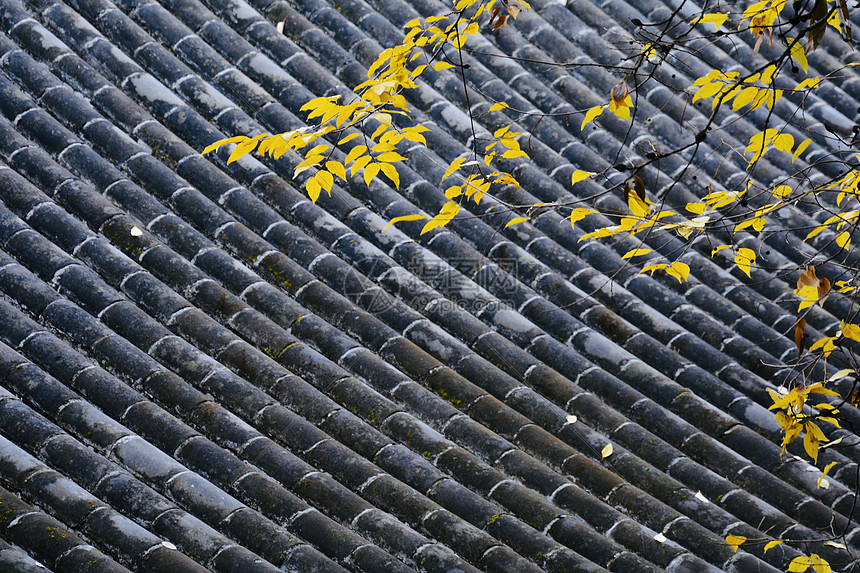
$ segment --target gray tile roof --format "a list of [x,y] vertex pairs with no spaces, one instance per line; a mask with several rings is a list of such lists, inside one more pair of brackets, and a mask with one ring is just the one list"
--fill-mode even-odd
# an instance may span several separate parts
[[[503,161],[525,185],[499,193],[517,204],[572,199],[572,170],[604,171],[618,154],[634,159],[654,145],[687,144],[708,117],[655,81],[639,91],[634,124],[604,116],[581,133],[582,111],[603,101],[618,77],[600,66],[548,66],[539,61],[618,64],[635,19],[691,18],[701,10],[692,3],[539,0],[514,23],[472,44],[468,100],[455,73],[431,71],[409,96],[416,121],[427,127],[428,150],[409,150],[398,188],[353,180],[313,205],[291,175],[300,158],[288,153],[276,163],[249,156],[228,166],[226,149],[205,158],[198,151],[226,135],[287,131],[304,125],[299,107],[315,96],[351,93],[381,49],[399,43],[404,22],[447,9],[435,0],[250,0],[0,0],[0,499],[0,571],[429,572],[602,571],[633,572],[779,571],[805,548],[801,545],[728,547],[725,535],[821,540],[831,528],[846,531],[851,550],[860,548],[853,504],[857,446],[823,453],[819,462],[841,461],[827,489],[816,488],[820,470],[781,453],[767,389],[791,373],[797,350],[785,335],[797,311],[788,277],[757,268],[749,280],[701,240],[688,249],[678,240],[650,239],[662,255],[691,265],[690,282],[638,274],[621,257],[634,243],[578,240],[609,220],[595,215],[573,227],[554,211],[507,230],[490,197],[442,230],[420,235],[421,222],[381,231],[391,217],[440,209],[445,164],[466,153],[473,130],[464,107],[471,104],[479,137],[509,122],[504,112],[486,112],[493,98],[536,113],[518,124],[531,134],[530,159]],[[718,112],[719,137],[643,171],[647,184],[680,209],[710,181],[731,187],[745,176],[743,157],[723,157],[727,145],[742,146],[768,119],[765,108],[747,115]],[[851,71],[809,97],[804,108],[813,142],[807,159],[841,152],[826,135],[856,120],[860,78]],[[699,46],[702,58],[655,68],[656,80],[682,89],[717,62],[752,63],[752,47],[723,39]],[[834,253],[825,236],[806,245],[790,233],[768,243],[761,256],[773,269],[797,264],[816,247]],[[837,330],[851,300],[834,295],[807,316],[809,337]],[[810,57],[811,69],[827,70],[858,57],[827,38]],[[792,165],[780,154],[767,155],[754,171],[762,183],[777,182]],[[798,209],[775,214],[784,225],[813,225],[819,214]],[[845,551],[818,543],[816,551],[836,566],[850,561]],[[786,97],[773,110],[783,120],[798,110]],[[605,194],[601,209],[621,209],[620,198]],[[815,177],[836,176],[837,165],[821,164]],[[585,181],[575,191],[592,194],[604,183]]]

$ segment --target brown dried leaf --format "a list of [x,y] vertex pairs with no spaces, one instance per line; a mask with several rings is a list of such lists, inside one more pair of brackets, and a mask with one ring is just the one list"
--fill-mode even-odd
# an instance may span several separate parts
[[824,301],[829,294],[831,290],[831,283],[826,277],[822,277],[819,282],[818,289],[819,304],[823,305]]
[[508,11],[515,20],[521,11],[521,7],[518,4],[514,3],[512,4],[511,4],[507,7]]
[[805,272],[800,275],[797,281],[797,289],[800,289],[805,286],[819,287],[820,281],[816,275],[815,268],[812,264],[806,267]]
[[645,200],[647,195],[646,196],[646,191],[644,181],[637,175],[633,177],[633,187],[640,199]]
[[805,332],[805,328],[806,322],[804,318],[798,318],[795,325],[795,330],[794,335],[796,346],[800,355],[804,352],[807,336]]
[[856,407],[856,406],[860,405],[860,386],[855,386],[851,394],[850,401],[851,405]]
[[825,34],[827,23],[827,17],[829,10],[827,4],[827,0],[816,0],[810,15],[810,24],[808,36],[808,51],[814,51],[818,46]]
[[492,9],[490,18],[488,22],[488,26],[495,29],[494,24],[494,22],[498,16],[500,11],[500,7],[495,5]]
[[624,81],[620,81],[619,83],[614,86],[611,92],[611,97],[613,102],[618,106],[622,105],[629,94],[629,89],[627,85]]
[[498,17],[498,18],[494,25],[493,24],[493,29],[498,29],[506,25],[507,20],[508,16],[507,14],[503,14]]
[[764,35],[759,35],[754,47],[753,54],[753,58],[755,58],[759,51],[763,41],[764,37]]

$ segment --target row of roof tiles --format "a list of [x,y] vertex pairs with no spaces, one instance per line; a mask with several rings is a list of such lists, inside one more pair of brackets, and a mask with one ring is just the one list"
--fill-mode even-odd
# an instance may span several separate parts
[[[807,464],[780,461],[777,429],[767,412],[766,381],[788,370],[792,344],[778,336],[790,311],[736,281],[695,250],[681,256],[693,269],[692,289],[623,270],[620,245],[586,244],[553,212],[502,234],[481,220],[462,220],[446,231],[419,238],[417,226],[381,233],[385,218],[440,206],[439,180],[446,161],[465,152],[470,131],[456,77],[439,72],[413,97],[433,151],[411,155],[401,193],[380,184],[337,189],[322,209],[285,183],[296,158],[267,166],[251,159],[218,169],[195,151],[226,134],[298,128],[297,108],[314,95],[349,92],[380,48],[401,37],[394,23],[440,11],[441,4],[279,3],[256,6],[282,19],[293,43],[247,3],[182,1],[164,3],[3,3],[3,98],[3,293],[32,317],[4,303],[4,333],[8,357],[6,484],[91,538],[123,566],[176,568],[174,547],[210,569],[381,570],[488,570],[706,570],[712,566],[769,568],[749,553],[734,554],[721,538],[725,533],[821,538],[813,529],[849,525],[853,465],[847,463],[823,497]],[[492,54],[471,62],[479,76],[469,101],[482,102],[478,89],[550,110],[582,109],[598,102],[613,80],[606,72],[584,67],[580,77],[544,66],[528,69]],[[516,25],[475,49],[562,60],[616,54],[595,31],[596,7],[540,3]],[[540,199],[573,197],[561,186],[573,168],[602,168],[628,126],[614,121],[580,141],[575,119],[537,124],[536,163],[516,167]],[[671,105],[659,113],[642,100],[654,132],[670,138]],[[839,325],[832,315],[816,310],[809,322],[825,331]],[[778,566],[799,553],[782,546],[762,557]],[[51,555],[21,545],[62,569],[76,552]],[[612,437],[616,454],[601,465],[600,448]],[[68,500],[92,503],[84,514],[69,513]],[[507,119],[490,113],[481,129],[492,129]],[[75,492],[51,498],[43,484]],[[83,348],[105,371],[68,346],[69,341]],[[764,323],[748,315],[765,301]],[[666,186],[672,178],[653,170],[652,181]],[[662,103],[666,93],[652,89],[647,99]],[[837,561],[845,556],[826,547],[821,553]],[[538,200],[520,191],[517,202]],[[833,312],[846,303],[834,297]]]

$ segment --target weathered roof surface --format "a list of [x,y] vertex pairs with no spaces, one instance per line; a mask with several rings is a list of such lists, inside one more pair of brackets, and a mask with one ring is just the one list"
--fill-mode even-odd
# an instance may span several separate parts
[[[314,96],[351,92],[381,48],[398,43],[405,21],[445,11],[435,0],[250,0],[0,0],[0,443],[0,568],[4,571],[403,571],[591,571],[638,572],[777,571],[804,548],[799,545],[729,547],[725,535],[816,540],[846,528],[851,549],[860,549],[857,525],[850,521],[857,467],[843,452],[823,452],[818,462],[841,461],[826,490],[816,487],[820,470],[780,453],[780,436],[765,389],[788,373],[798,350],[784,334],[795,323],[789,283],[758,268],[749,280],[703,241],[683,250],[677,240],[660,247],[665,256],[691,265],[690,282],[638,274],[620,258],[633,243],[577,242],[583,233],[606,223],[598,216],[572,226],[554,211],[505,230],[501,219],[458,217],[448,227],[420,236],[421,221],[381,231],[393,216],[438,210],[445,200],[440,180],[449,161],[466,153],[473,128],[463,110],[469,101],[481,135],[510,121],[502,112],[484,113],[494,99],[555,116],[523,120],[532,159],[508,162],[525,185],[505,198],[521,203],[570,199],[572,170],[603,171],[626,139],[625,157],[694,137],[677,122],[705,126],[706,115],[656,83],[637,94],[638,120],[632,125],[608,116],[579,133],[583,110],[603,102],[618,78],[600,67],[547,66],[534,61],[618,63],[619,41],[635,29],[630,19],[690,18],[701,10],[691,3],[538,0],[518,20],[472,46],[468,101],[455,70],[432,72],[409,97],[430,149],[410,151],[398,190],[380,181],[351,183],[315,204],[290,180],[297,155],[270,162],[247,157],[228,166],[226,149],[205,158],[198,151],[223,136],[287,131],[303,125],[301,106]],[[715,176],[728,188],[744,179],[745,162],[708,138],[687,170],[683,153],[644,173],[652,192],[677,182],[668,200],[681,208]],[[805,103],[813,142],[807,161],[835,151],[825,127],[841,129],[857,116],[860,77],[847,73]],[[683,69],[658,68],[658,79],[681,88],[726,58],[749,65],[752,47],[729,41],[710,44]],[[767,119],[765,108],[742,118],[726,109],[717,116],[721,140],[741,146]],[[836,331],[849,301],[834,295],[807,316],[810,336]],[[768,245],[761,258],[772,266],[796,265],[811,248],[793,238]],[[857,57],[827,40],[810,58],[810,75]],[[790,168],[790,158],[774,154],[761,159],[754,174],[766,184]],[[839,547],[815,546],[835,566],[849,559]],[[784,211],[778,220],[805,224],[816,215]],[[784,120],[798,109],[787,97],[774,110]],[[494,203],[489,197],[472,211],[486,216]],[[602,182],[586,181],[576,192],[593,193]],[[599,204],[606,210],[622,204],[609,194]],[[818,176],[834,176],[837,166],[824,164]]]

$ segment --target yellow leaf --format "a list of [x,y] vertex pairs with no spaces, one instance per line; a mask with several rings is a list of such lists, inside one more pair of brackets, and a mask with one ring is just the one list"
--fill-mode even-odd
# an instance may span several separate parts
[[307,157],[316,155],[320,155],[327,151],[330,147],[325,144],[319,144],[314,147],[307,152]]
[[772,83],[774,75],[777,70],[776,65],[772,64],[766,67],[761,76],[761,80],[764,84],[768,85]]
[[345,163],[349,163],[357,159],[367,151],[367,147],[363,145],[357,145],[350,150],[345,160]]
[[389,127],[391,126],[393,120],[391,115],[388,113],[377,112],[372,115],[372,118],[376,120],[384,126]]
[[229,138],[220,140],[213,143],[205,148],[201,153],[202,156],[224,145],[231,143],[238,143],[250,139],[246,136],[237,136]]
[[733,233],[736,233],[741,230],[751,227],[758,232],[762,231],[767,219],[763,217],[755,217],[750,219],[743,221],[734,227]]
[[809,567],[811,563],[811,559],[806,556],[799,556],[791,561],[787,570],[785,570],[789,573],[801,573],[806,571]]
[[642,52],[641,52],[646,59],[656,58],[658,55],[654,47],[649,43],[644,45]]
[[785,133],[781,133],[775,136],[774,136],[772,141],[774,148],[787,153],[791,153],[791,150],[794,144],[794,139],[792,135]]
[[521,150],[517,150],[512,149],[505,151],[502,155],[503,158],[509,158],[524,157],[528,158],[528,154]]
[[791,194],[793,190],[790,186],[786,185],[779,185],[772,190],[772,195],[777,198],[782,198],[787,196]]
[[811,143],[811,139],[806,139],[798,145],[792,157],[792,162],[794,162],[801,154]]
[[700,100],[709,98],[720,92],[724,86],[724,84],[719,82],[710,82],[701,86],[694,95],[692,100],[694,103]]
[[508,104],[504,102],[497,102],[491,106],[488,111],[490,112],[509,108]]
[[759,90],[757,87],[747,87],[742,90],[735,98],[732,104],[732,109],[735,111],[743,107],[753,101]]
[[507,228],[524,222],[529,220],[531,218],[529,217],[518,217],[513,219],[506,223],[505,228]]
[[586,112],[585,117],[581,125],[581,130],[583,130],[586,126],[603,113],[605,106],[603,105],[599,105],[590,109]]
[[630,193],[628,199],[628,205],[631,211],[636,217],[645,218],[650,212],[650,208],[647,203],[640,198],[636,193]]
[[842,334],[847,338],[860,342],[860,326],[853,324],[847,323],[842,325]]
[[831,573],[832,569],[828,562],[816,554],[810,554],[810,561],[813,568],[816,573]]
[[[393,131],[388,131],[381,137],[387,141],[383,141],[373,146],[372,150],[378,153],[390,152],[397,148],[394,144],[388,141],[390,135]],[[394,134],[398,137],[399,137],[399,134]]]
[[[817,464],[817,460],[819,449],[819,440],[814,432],[807,430],[803,442],[804,449],[808,455],[812,458],[813,462]],[[807,428],[812,424],[806,424]]]
[[779,89],[775,89],[768,92],[768,96],[766,100],[767,107],[772,110],[783,94],[783,90]]
[[[493,135],[494,137],[498,138],[502,138],[509,132],[510,126],[503,126],[495,131]],[[508,136],[511,137],[513,136]]]
[[458,203],[449,200],[442,208],[438,214],[425,224],[420,234],[422,235],[433,229],[447,225],[456,215],[459,211],[460,207]]
[[715,31],[729,19],[729,15],[722,13],[711,13],[703,15],[702,17],[693,20],[691,23],[698,23],[702,24],[713,23],[715,26]]
[[829,221],[824,224],[817,227],[808,233],[804,241],[808,240],[816,236],[822,232],[828,229],[830,225]]
[[740,270],[746,274],[751,278],[751,267],[754,263],[756,259],[755,253],[752,249],[746,248],[740,248],[736,250],[736,256],[734,257],[734,261]]
[[371,163],[367,165],[364,171],[364,179],[367,185],[371,184],[370,183],[380,170],[380,163]]
[[340,94],[335,96],[325,97],[318,97],[311,100],[305,103],[299,110],[304,111],[322,106],[330,105],[340,98]]
[[693,87],[701,86],[711,82],[721,77],[723,75],[717,70],[711,70],[704,76],[702,76],[693,82]]
[[686,210],[699,215],[703,214],[706,209],[706,205],[703,203],[691,203],[686,203]]
[[518,188],[520,187],[519,181],[508,173],[501,173],[494,181],[494,183],[501,184],[508,184],[513,185]]
[[612,444],[606,444],[601,451],[601,455],[602,459],[606,459],[607,458],[613,454],[613,448]]
[[644,255],[653,251],[649,248],[638,248],[629,251],[621,258],[625,259],[632,258],[638,256]]
[[596,212],[594,210],[586,208],[574,208],[571,213],[570,217],[572,229],[576,222],[582,220],[587,216]]
[[721,245],[712,250],[711,256],[713,257],[716,253],[725,249],[731,249],[731,245]]
[[747,539],[747,537],[743,536],[728,535],[726,538],[726,542],[730,545],[735,552],[738,550],[739,546],[743,544]]
[[268,154],[274,158],[280,157],[287,149],[288,144],[281,133],[262,140],[257,150],[259,154],[264,155]]
[[313,178],[309,178],[306,184],[306,190],[309,196],[315,204],[321,192],[321,186],[315,177],[311,177]]
[[434,70],[439,71],[455,67],[453,64],[446,62],[438,62],[432,66]]
[[764,552],[766,552],[776,546],[784,542],[782,541],[784,540],[775,540],[768,542],[764,547]]
[[838,245],[843,249],[847,248],[850,243],[851,236],[849,231],[844,231],[838,235],[835,240]]
[[385,149],[381,149],[378,151],[392,151],[396,148],[394,146],[400,142],[406,135],[399,133],[394,129],[388,131],[379,139],[380,143],[376,146],[374,146],[374,151],[380,145],[385,145]]
[[685,263],[679,261],[671,264],[667,271],[670,275],[675,277],[681,282],[688,280],[690,270],[689,266]]
[[294,171],[294,177],[298,176],[301,173],[320,163],[323,159],[323,157],[319,155],[314,156],[308,156],[304,161],[297,165]]
[[571,185],[575,185],[577,183],[590,177],[595,175],[595,173],[582,170],[576,170],[572,175]]
[[829,355],[835,347],[834,343],[837,337],[829,337],[825,336],[820,339],[813,344],[809,349],[810,353],[821,348],[824,355]]
[[380,169],[395,185],[395,187],[399,189],[399,182],[400,184],[399,174],[395,166],[389,163],[380,163]]
[[732,87],[730,86],[723,86],[721,89],[723,95],[719,98],[715,98],[711,105],[714,110],[720,102],[725,104],[732,100],[736,95],[738,95],[743,88],[740,84]]
[[640,274],[647,272],[650,272],[652,276],[656,270],[667,269],[669,265],[661,263],[656,264],[648,265],[640,269]]
[[834,461],[827,464],[817,482],[817,488],[821,488],[822,481],[832,468],[836,466],[840,462]]
[[803,286],[795,291],[796,294],[803,299],[798,309],[799,312],[806,308],[815,304],[819,299],[819,294],[817,286]]
[[416,127],[405,128],[402,130],[405,138],[410,141],[421,143],[426,145],[426,140],[421,133],[430,130],[424,126],[414,126]]
[[451,175],[460,169],[464,162],[465,164],[466,159],[461,157],[454,160],[446,169],[445,173],[442,178],[443,181]]
[[254,150],[261,139],[268,136],[268,134],[262,134],[248,140],[240,143],[234,148],[229,157],[227,163],[229,164],[241,158]]
[[752,103],[752,111],[757,109],[766,103],[770,94],[769,90],[761,89],[756,95]]
[[321,187],[327,191],[330,197],[333,184],[333,176],[330,172],[326,171],[319,171],[315,177],[319,182]]
[[351,168],[350,175],[354,176],[356,172],[362,169],[369,164],[372,159],[369,155],[365,155],[358,158],[353,164]]
[[796,41],[792,38],[786,37],[787,41],[791,47],[790,52],[792,57],[803,69],[806,73],[808,66],[808,64],[804,49],[800,41]]
[[389,221],[387,225],[383,229],[383,231],[387,230],[391,226],[399,222],[410,221],[414,221],[428,218],[427,216],[419,214],[414,214],[410,215],[399,216],[394,218]]
[[332,174],[336,175],[342,179],[346,180],[346,172],[343,164],[337,161],[328,161],[325,165],[326,169],[332,173]]
[[376,139],[387,130],[389,126],[381,123],[373,133],[371,136],[371,139]]
[[833,26],[841,35],[842,31],[839,18],[839,14],[837,10],[834,10],[828,18],[827,20],[828,24]]
[[618,117],[630,121],[631,119],[630,109],[632,105],[632,97],[627,94],[618,104],[614,99],[607,105],[607,109]]
[[379,161],[389,163],[397,162],[406,160],[406,158],[398,153],[396,152],[390,151],[378,155],[376,159]]
[[794,91],[799,91],[805,89],[813,89],[818,87],[821,81],[819,77],[811,77],[813,78],[808,78],[804,80],[796,86]]
[[827,381],[836,381],[841,379],[851,374],[857,372],[853,369],[842,369],[837,372],[830,377]]

